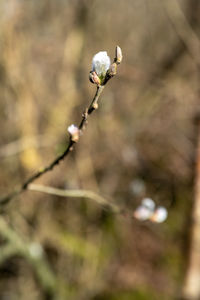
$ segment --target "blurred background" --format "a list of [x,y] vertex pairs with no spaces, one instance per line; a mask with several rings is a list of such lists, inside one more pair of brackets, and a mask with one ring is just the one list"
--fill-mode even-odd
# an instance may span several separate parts
[[[123,50],[123,61],[116,76],[108,83],[101,97],[98,110],[93,113],[83,134],[73,153],[55,168],[36,181],[36,183],[63,189],[85,189],[90,190],[123,207],[131,214],[144,197],[151,197],[156,203],[168,208],[169,218],[163,223],[141,222],[123,215],[114,215],[91,200],[79,198],[64,198],[28,190],[0,210],[0,299],[7,300],[43,299],[130,300],[180,299],[184,296],[184,288],[191,248],[190,237],[192,207],[194,200],[195,156],[198,136],[194,120],[199,107],[199,68],[200,0],[125,0],[56,0],[31,1],[21,0],[0,0],[0,192],[1,196],[11,191],[36,171],[47,165],[64,150],[68,142],[67,126],[79,123],[82,113],[89,104],[95,92],[95,87],[88,80],[93,54],[103,50],[113,59],[116,44]],[[197,295],[186,299],[199,299]]]

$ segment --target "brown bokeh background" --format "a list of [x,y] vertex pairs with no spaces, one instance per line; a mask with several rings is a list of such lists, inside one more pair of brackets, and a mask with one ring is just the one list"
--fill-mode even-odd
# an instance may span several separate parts
[[8,254],[9,242],[2,232],[6,229],[1,225],[0,276],[0,299],[19,300],[52,299],[94,299],[98,300],[159,299],[179,299],[182,290],[187,264],[190,216],[193,199],[193,184],[196,143],[196,132],[194,120],[199,104],[199,26],[200,4],[198,0],[163,1],[155,0],[65,0],[26,1],[22,0],[1,0],[0,5],[0,157],[0,195],[6,194],[40,168],[46,165],[65,149],[68,139],[67,128],[71,123],[78,124],[84,109],[90,103],[96,88],[88,80],[93,54],[105,49],[113,59],[115,46],[119,44],[123,52],[123,61],[118,70],[118,74],[107,85],[101,97],[98,110],[90,117],[87,128],[76,147],[75,151],[53,170],[36,181],[41,184],[64,189],[89,189],[124,207],[132,213],[143,197],[152,197],[157,204],[168,208],[169,216],[164,224],[144,223],[121,216],[116,216],[89,200],[57,197],[29,191],[18,197],[2,210],[1,218],[27,246],[30,253],[20,251],[16,245]]

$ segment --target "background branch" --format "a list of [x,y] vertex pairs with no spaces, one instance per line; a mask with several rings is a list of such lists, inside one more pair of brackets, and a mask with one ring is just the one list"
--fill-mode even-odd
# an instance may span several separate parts
[[39,185],[35,184],[31,184],[28,186],[28,190],[33,191],[40,192],[48,194],[55,195],[61,197],[68,197],[81,198],[85,198],[90,199],[103,206],[106,208],[107,206],[112,212],[116,213],[118,213],[122,212],[122,208],[121,210],[118,206],[107,200],[101,196],[91,191],[87,190],[66,190],[54,188],[47,186]]

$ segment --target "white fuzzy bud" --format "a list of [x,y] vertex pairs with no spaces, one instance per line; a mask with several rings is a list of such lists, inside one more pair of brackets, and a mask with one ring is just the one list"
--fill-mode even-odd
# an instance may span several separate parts
[[80,132],[79,128],[73,124],[69,126],[68,129],[68,133],[70,134],[71,138],[72,141],[77,142],[79,140]]
[[106,73],[110,67],[111,62],[110,61],[110,57],[108,56],[106,51],[101,51],[94,55],[92,62],[92,71],[96,73],[100,79],[103,79],[105,77]]

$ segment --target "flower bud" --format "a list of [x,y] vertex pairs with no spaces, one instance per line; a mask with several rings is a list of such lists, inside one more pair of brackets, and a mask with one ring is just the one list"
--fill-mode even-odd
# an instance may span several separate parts
[[106,73],[110,67],[110,57],[108,56],[106,51],[101,51],[94,55],[92,62],[92,72],[95,72],[99,78],[101,83],[103,82],[105,77]]
[[120,47],[118,46],[116,46],[115,53],[115,62],[118,64],[120,64],[122,60],[123,56],[122,55],[122,51]]
[[114,77],[112,76],[116,75],[117,69],[117,64],[114,62],[110,67],[109,72],[108,70],[109,76]]
[[95,103],[94,102],[92,106],[94,110],[98,109],[98,103],[96,102]]
[[73,124],[68,127],[68,132],[70,135],[72,141],[74,142],[78,142],[80,134],[80,131],[78,127]]

